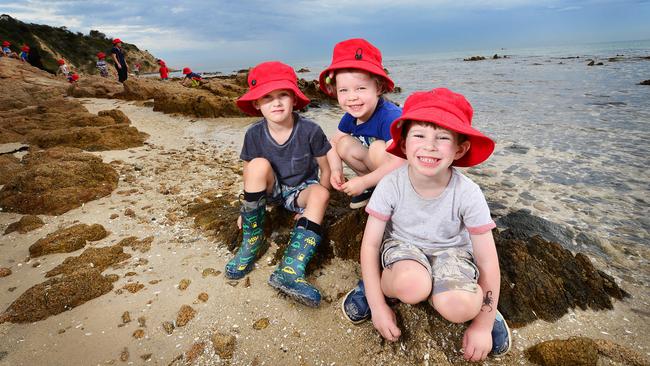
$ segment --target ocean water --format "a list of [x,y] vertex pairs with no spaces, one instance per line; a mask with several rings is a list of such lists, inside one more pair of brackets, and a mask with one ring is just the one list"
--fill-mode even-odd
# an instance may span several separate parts
[[[650,41],[639,41],[545,48],[492,50],[385,58],[384,62],[396,84],[402,88],[402,93],[388,95],[389,99],[401,104],[412,91],[445,87],[465,95],[475,109],[473,125],[497,141],[496,151],[487,162],[468,170],[467,174],[483,187],[489,201],[493,202],[493,214],[502,215],[520,209],[526,209],[537,215],[600,239],[608,246],[620,247],[640,245],[648,249],[650,189],[650,86],[636,85],[650,78]],[[337,106],[325,106],[306,111],[305,115],[320,123],[328,134],[334,132],[342,112]],[[301,78],[316,79],[328,60],[294,67],[308,67],[312,72],[299,74]],[[485,61],[466,62],[462,59],[476,55],[487,56]],[[605,63],[601,66],[587,66],[590,59]],[[508,58],[490,59],[495,52]]]

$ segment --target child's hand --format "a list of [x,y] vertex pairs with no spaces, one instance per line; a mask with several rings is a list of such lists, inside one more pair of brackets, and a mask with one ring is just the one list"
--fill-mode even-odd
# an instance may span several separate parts
[[341,186],[345,183],[345,179],[342,171],[332,171],[330,178],[330,183],[334,189],[340,191],[344,188]]
[[372,322],[374,326],[385,339],[389,341],[393,342],[397,341],[401,334],[401,332],[397,325],[396,321],[396,317],[394,312],[388,305],[384,304],[377,309],[372,309]]
[[350,196],[356,196],[361,194],[367,188],[364,183],[362,177],[355,177],[346,182],[342,186],[343,191]]
[[238,227],[241,231],[242,227],[242,219],[241,214],[239,217],[238,215],[237,224]]
[[491,350],[492,344],[491,329],[484,329],[470,325],[465,332],[463,339],[464,359],[468,361],[477,362],[485,359]]

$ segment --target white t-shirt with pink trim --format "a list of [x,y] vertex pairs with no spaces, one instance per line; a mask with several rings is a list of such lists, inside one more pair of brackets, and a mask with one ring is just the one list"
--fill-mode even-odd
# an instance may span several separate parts
[[472,253],[470,234],[482,234],[497,226],[492,219],[486,200],[479,186],[456,169],[452,167],[452,176],[448,185],[440,196],[431,199],[422,197],[414,190],[408,175],[408,163],[387,175],[379,182],[366,208],[367,213],[387,223],[385,236],[413,244],[424,249],[438,249],[456,247],[465,248]]

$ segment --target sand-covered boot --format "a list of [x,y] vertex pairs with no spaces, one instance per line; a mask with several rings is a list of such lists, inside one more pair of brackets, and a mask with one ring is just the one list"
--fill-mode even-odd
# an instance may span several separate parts
[[265,215],[266,199],[263,197],[256,202],[241,201],[241,210],[243,237],[241,245],[234,257],[226,264],[225,271],[225,276],[230,279],[241,279],[252,270],[256,259],[261,255],[261,249],[264,243],[264,219]]
[[280,263],[268,281],[271,286],[286,294],[295,300],[310,307],[318,307],[320,303],[321,297],[320,291],[307,282],[304,277],[307,264],[313,256],[317,248],[321,241],[321,237],[312,231],[300,226],[296,226],[293,231],[289,244]]

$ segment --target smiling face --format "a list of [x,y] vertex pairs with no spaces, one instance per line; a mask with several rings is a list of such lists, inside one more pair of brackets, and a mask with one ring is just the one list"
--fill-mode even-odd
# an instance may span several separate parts
[[366,122],[372,115],[377,105],[381,92],[378,87],[377,81],[366,72],[354,70],[344,70],[336,73],[335,80],[336,93],[339,104],[343,110],[353,116],[361,123]]
[[406,131],[406,138],[402,140],[403,144],[402,148],[413,172],[423,177],[429,177],[442,178],[447,177],[450,171],[449,167],[453,164],[454,160],[461,158],[467,151],[470,145],[469,141],[462,141],[461,135],[453,131],[442,128],[432,123],[424,122],[408,122],[408,125],[403,127]]
[[293,108],[296,103],[296,101],[292,90],[283,89],[279,90],[275,90],[254,101],[253,104],[256,109],[258,109],[269,123],[275,123],[282,124],[291,121]]

